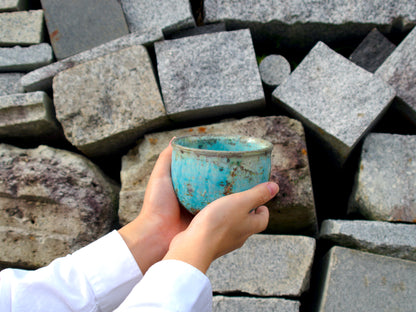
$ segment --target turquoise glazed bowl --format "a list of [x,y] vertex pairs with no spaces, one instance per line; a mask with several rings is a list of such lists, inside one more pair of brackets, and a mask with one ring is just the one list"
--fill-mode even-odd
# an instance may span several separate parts
[[247,190],[260,183],[268,181],[270,177],[272,143],[261,139],[243,136],[186,136],[175,138],[172,142],[173,149],[171,171],[173,187],[180,203],[194,215],[211,202],[225,195]]

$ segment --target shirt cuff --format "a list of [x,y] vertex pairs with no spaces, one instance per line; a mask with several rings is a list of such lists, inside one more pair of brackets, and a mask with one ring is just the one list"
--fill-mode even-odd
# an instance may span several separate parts
[[206,275],[191,265],[178,260],[163,260],[151,266],[139,284],[137,284],[127,298],[117,310],[118,312],[133,309],[143,308],[143,311],[176,311],[181,312],[194,311],[200,312],[212,310],[212,290],[210,282]]
[[95,295],[99,308],[103,311],[112,311],[124,300],[136,284],[142,279],[143,275],[133,256],[121,236],[117,231],[113,231],[83,248],[77,251],[72,255],[75,266],[80,268],[86,276]]

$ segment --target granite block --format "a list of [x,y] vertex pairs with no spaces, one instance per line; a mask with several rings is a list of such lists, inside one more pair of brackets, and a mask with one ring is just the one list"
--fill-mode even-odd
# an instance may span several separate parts
[[338,164],[343,165],[358,142],[372,127],[385,112],[395,96],[395,90],[378,77],[356,65],[331,49],[322,42],[318,42],[310,52],[286,80],[272,94],[275,104],[283,106],[291,115],[300,120],[311,129],[332,152]]
[[20,83],[20,79],[22,78],[23,74],[21,73],[0,73],[0,96],[19,93],[23,93],[23,88]]
[[275,88],[283,82],[289,76],[291,72],[291,68],[289,63],[286,58],[280,55],[268,55],[261,61],[259,65],[259,69],[262,81],[268,86],[272,88]]
[[213,312],[264,312],[268,311],[291,312],[299,312],[300,305],[299,301],[290,300],[278,298],[265,298],[243,297],[236,297],[214,296],[213,299]]
[[43,10],[33,10],[31,11],[26,11],[12,12],[0,13],[0,46],[29,45],[42,43],[43,39],[43,35],[44,17]]
[[0,12],[15,11],[22,11],[27,9],[28,5],[28,0],[0,0]]
[[53,54],[52,49],[50,45],[46,43],[41,43],[41,44],[24,47],[16,46],[12,48],[0,48],[0,71],[7,72],[13,71],[26,72],[31,71],[37,68],[50,64],[53,60]]

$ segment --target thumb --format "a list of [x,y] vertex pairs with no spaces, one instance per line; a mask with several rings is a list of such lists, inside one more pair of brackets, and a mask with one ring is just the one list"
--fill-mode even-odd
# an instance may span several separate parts
[[249,218],[248,220],[252,235],[253,234],[258,233],[264,231],[267,227],[269,220],[269,211],[267,207],[265,206],[261,206],[255,209],[254,209],[252,213],[250,213]]

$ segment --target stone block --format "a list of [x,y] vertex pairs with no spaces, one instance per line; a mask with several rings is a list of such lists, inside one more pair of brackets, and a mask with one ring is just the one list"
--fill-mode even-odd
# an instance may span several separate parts
[[383,255],[416,261],[416,243],[414,239],[416,236],[416,225],[412,224],[404,224],[374,221],[368,221],[356,220],[352,221],[346,220],[325,220],[322,224],[320,232],[320,238],[331,241],[338,245],[370,252]]
[[376,26],[384,33],[392,31],[393,27],[405,31],[410,30],[416,23],[416,7],[412,1],[401,1],[391,0],[371,2],[365,0],[345,1],[332,0],[322,1],[309,0],[303,1],[269,0],[224,0],[220,1],[214,0],[204,0],[204,23],[226,22],[227,29],[251,28],[254,41],[278,42],[281,47],[290,46],[310,49],[318,41],[323,41],[329,44],[335,41],[339,42],[353,38],[363,38]]
[[261,107],[265,105],[265,99],[257,64],[254,49],[249,30],[238,30],[240,31],[214,33],[160,42],[155,43],[158,70],[165,107],[170,118],[174,120],[187,120],[220,115],[227,113],[243,111]]
[[328,253],[325,259],[324,272],[322,277],[322,286],[320,290],[320,301],[316,311],[335,311],[339,312],[362,311],[374,312],[385,311],[394,311],[409,312],[413,311],[416,303],[416,298],[414,295],[414,290],[416,286],[416,262],[373,254],[340,247],[333,247]]
[[133,143],[143,133],[161,125],[167,121],[165,110],[154,75],[152,65],[146,49],[140,45],[124,49],[119,51],[76,66],[59,73],[53,80],[54,100],[57,118],[61,122],[65,135],[70,142],[85,154],[92,157],[115,152],[119,149]]
[[134,219],[137,215],[143,201],[146,186],[152,170],[159,154],[168,144],[172,137],[192,134],[225,135],[244,135],[262,138],[273,143],[271,180],[277,182],[280,187],[280,191],[276,197],[267,204],[270,212],[269,224],[267,229],[268,233],[280,233],[315,234],[317,230],[317,223],[311,179],[307,154],[305,138],[302,125],[297,121],[284,117],[275,117],[249,117],[244,119],[217,123],[203,126],[149,134],[145,135],[144,139],[122,159],[120,206],[119,213],[120,223],[125,224]]
[[119,1],[115,0],[40,0],[45,13],[45,17],[50,39],[55,55],[59,60],[67,57],[92,48],[99,45],[125,35],[129,33],[127,24],[122,10]]
[[356,145],[386,111],[395,95],[394,89],[378,77],[356,65],[331,49],[322,42],[318,42],[315,46],[288,78],[273,92],[272,96],[275,103],[284,107],[291,115],[300,120],[313,131],[330,150],[339,164],[343,164]]
[[62,60],[53,63],[47,66],[40,68],[28,73],[22,78],[21,83],[26,92],[31,92],[40,90],[44,91],[52,88],[53,77],[62,71],[71,68],[75,66],[97,58],[120,50],[126,48],[138,45],[148,45],[154,41],[162,39],[158,34],[149,32],[141,35],[135,33],[127,35],[103,44],[94,48],[66,58]]
[[350,60],[361,67],[373,73],[378,69],[378,68],[386,59],[393,51],[396,47],[393,43],[388,40],[384,35],[375,28],[364,38],[364,39],[349,57]]
[[416,46],[416,26],[397,47],[379,68],[376,72],[377,75],[394,87],[397,93],[397,96],[400,100],[397,106],[402,112],[405,115],[416,125],[416,56],[415,52]]
[[373,133],[364,140],[359,169],[349,204],[349,210],[352,212],[357,211],[370,220],[416,222],[416,195],[415,191],[416,185],[416,161],[415,157],[416,143],[416,135],[405,135]]
[[28,0],[0,0],[0,12],[15,11],[22,11],[27,9],[28,4]]
[[151,32],[158,31],[161,35],[165,34],[169,35],[170,33],[195,26],[195,22],[193,16],[189,0],[161,0],[147,1],[121,0],[121,4],[131,33],[135,32],[142,34],[151,31]]
[[40,92],[15,94],[10,95],[0,96],[0,138],[24,138],[28,139],[35,138],[42,138],[57,137],[61,133],[55,117],[54,110],[52,102],[46,93],[39,91]]
[[225,23],[215,23],[217,24],[201,25],[203,26],[194,27],[178,31],[174,33],[173,33],[169,36],[165,36],[166,39],[177,39],[185,37],[193,36],[212,33],[219,32],[225,32],[226,30]]
[[45,146],[41,146],[36,149],[22,149],[3,144],[0,147],[0,218],[0,263],[15,267],[38,267],[46,265],[54,259],[72,252],[104,235],[112,229],[116,211],[119,187],[106,178],[97,166],[82,156],[67,151],[55,149]]
[[43,39],[43,28],[44,24],[43,19],[44,17],[43,10],[34,10],[32,11],[26,11],[14,12],[0,13],[0,46],[29,45],[42,43]]
[[315,250],[315,240],[310,237],[301,236],[267,235],[257,234],[250,237],[246,242],[243,247],[219,258],[213,262],[207,272],[207,275],[211,282],[213,291],[222,294],[226,293],[241,292],[261,296],[290,296],[291,298],[300,297],[309,287],[310,274]]
[[275,88],[279,85],[289,76],[291,72],[291,68],[289,62],[283,56],[279,55],[269,55],[261,61],[259,65],[259,69],[262,81],[269,87]]
[[300,302],[292,300],[283,299],[277,298],[265,298],[243,297],[236,297],[214,296],[213,299],[213,312],[264,312],[268,311],[291,312],[299,312]]
[[24,47],[16,46],[12,48],[0,48],[0,71],[7,72],[14,71],[18,72],[22,71],[26,72],[31,71],[37,68],[50,64],[53,60],[53,54],[52,49],[50,45],[46,43],[42,43],[38,45],[33,45],[28,47]]
[[10,94],[23,93],[23,87],[21,86],[20,79],[22,78],[23,74],[19,73],[0,73],[0,96],[8,95]]

